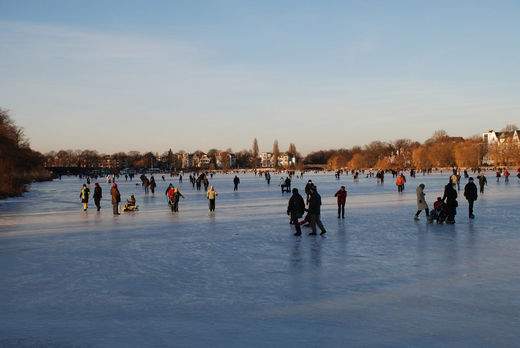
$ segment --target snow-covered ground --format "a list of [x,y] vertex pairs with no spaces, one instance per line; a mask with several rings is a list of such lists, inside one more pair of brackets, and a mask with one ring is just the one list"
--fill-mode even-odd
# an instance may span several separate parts
[[[382,186],[362,176],[356,184],[349,175],[336,180],[333,174],[309,174],[292,182],[302,192],[308,178],[316,183],[323,200],[322,220],[329,233],[322,236],[296,236],[285,212],[289,194],[280,194],[279,175],[273,175],[270,187],[262,178],[241,174],[239,192],[233,192],[233,175],[217,175],[209,181],[219,193],[214,214],[209,214],[204,192],[193,190],[186,175],[180,189],[186,199],[180,202],[180,213],[171,214],[164,193],[168,182],[178,183],[177,179],[155,177],[159,186],[154,195],[145,195],[142,188],[131,181],[119,183],[123,199],[135,194],[140,211],[112,216],[108,184],[100,180],[104,193],[101,213],[96,212],[92,197],[87,214],[82,211],[79,195],[83,182],[75,177],[33,185],[25,197],[0,201],[0,346],[113,347],[177,346],[182,347],[226,347],[409,346],[461,346],[518,346],[520,335],[520,183],[516,177],[497,183],[492,172],[487,173],[489,185],[475,204],[475,220],[468,219],[467,202],[461,195],[466,179],[462,180],[456,225],[427,224],[424,217],[413,222],[416,205],[415,187],[423,182],[430,208],[448,180],[448,173],[409,178],[404,194],[398,194],[391,174]],[[334,194],[341,184],[348,190],[346,220],[338,219]]]

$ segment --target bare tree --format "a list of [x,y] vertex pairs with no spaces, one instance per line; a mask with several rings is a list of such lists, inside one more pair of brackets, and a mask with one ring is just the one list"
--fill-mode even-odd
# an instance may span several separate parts
[[512,132],[518,130],[519,130],[518,126],[517,126],[514,124],[510,124],[506,125],[501,131],[504,132]]

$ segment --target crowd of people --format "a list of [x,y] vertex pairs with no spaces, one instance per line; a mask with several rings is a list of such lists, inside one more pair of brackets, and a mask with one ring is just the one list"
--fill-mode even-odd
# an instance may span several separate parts
[[[287,213],[290,217],[290,223],[294,225],[296,230],[295,236],[302,236],[301,226],[305,225],[311,228],[309,235],[316,235],[319,227],[321,236],[327,232],[321,220],[321,196],[312,180],[308,180],[304,188],[305,200],[300,194],[297,188],[292,188],[292,195],[288,201]],[[426,199],[425,184],[421,183],[416,187],[417,205],[417,211],[414,216],[414,220],[419,220],[420,213],[424,210],[427,222],[454,224],[458,205],[458,190],[460,192],[461,172],[454,169],[445,186],[443,196],[436,199],[431,212]],[[469,176],[468,172],[464,169],[463,176],[469,180],[464,188],[463,195],[468,203],[468,216],[471,220],[475,217],[473,209],[479,193],[483,194],[488,181],[483,172],[479,172],[477,178],[479,189],[477,189],[474,178]],[[209,185],[209,177],[213,179],[213,173],[200,173],[202,174],[189,176],[193,189],[200,191],[203,184],[209,208],[209,213],[215,212],[215,202],[218,194],[213,185]],[[179,211],[179,200],[185,198],[177,187],[170,183],[165,192],[171,211],[175,213]],[[117,185],[115,176],[109,176],[106,181],[111,183],[110,194],[114,215],[120,215],[121,194]],[[337,201],[337,219],[344,219],[347,194],[346,186],[341,186],[334,195]],[[154,194],[157,185],[153,175],[149,178],[143,174],[140,178],[145,195]],[[80,197],[84,212],[87,211],[90,192],[90,178],[87,177],[87,183],[81,188]],[[289,172],[286,177],[280,177],[280,185],[282,193],[291,191],[291,179],[295,172]],[[404,192],[406,180],[404,173],[392,173],[396,180],[397,190],[399,194]],[[96,181],[93,196],[97,211],[101,210],[102,188]],[[134,194],[130,196],[123,208],[124,212],[139,210]],[[503,174],[507,183],[510,173],[506,170],[497,170],[497,183]],[[236,174],[232,180],[234,192],[238,191],[240,179]],[[383,183],[384,171],[375,173],[378,184]],[[260,174],[265,176],[268,186],[270,183],[271,175],[268,171]],[[355,181],[359,176],[359,172],[352,172]],[[339,180],[341,171],[337,171],[334,176]],[[409,175],[415,178],[415,170]],[[179,175],[179,183],[182,183],[182,175]],[[370,172],[366,177],[375,177]],[[304,178],[302,172],[300,178]],[[299,221],[304,215],[304,219]]]

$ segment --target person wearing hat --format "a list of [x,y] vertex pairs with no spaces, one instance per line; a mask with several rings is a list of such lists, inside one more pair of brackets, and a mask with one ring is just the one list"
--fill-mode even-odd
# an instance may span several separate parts
[[476,216],[473,215],[473,207],[474,201],[476,201],[478,197],[477,188],[472,177],[468,178],[468,182],[465,186],[464,191],[464,195],[467,200],[468,200],[469,206],[469,218],[472,219]]
[[81,201],[83,205],[84,211],[87,211],[88,207],[88,203],[90,191],[86,184],[83,184],[80,194]]
[[115,215],[120,215],[119,210],[118,212],[118,207],[121,200],[120,192],[119,191],[116,183],[113,183],[110,193],[112,197],[113,213]]

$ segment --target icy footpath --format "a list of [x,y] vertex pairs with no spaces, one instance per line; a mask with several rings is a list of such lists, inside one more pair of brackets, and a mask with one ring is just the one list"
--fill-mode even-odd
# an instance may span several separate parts
[[[100,182],[104,192],[101,213],[97,213],[92,200],[85,215],[78,197],[82,182],[75,178],[65,178],[61,181],[35,184],[25,197],[0,202],[0,346],[105,347],[182,346],[196,347],[291,346],[439,346],[516,346],[520,335],[520,257],[518,200],[520,188],[517,178],[497,184],[490,172],[485,194],[475,203],[476,220],[467,219],[467,203],[459,190],[459,207],[455,225],[428,224],[424,219],[412,221],[416,210],[415,187],[423,182],[430,207],[437,196],[441,196],[447,175],[409,177],[404,194],[398,195],[393,179],[387,176],[384,185],[377,185],[375,179],[362,178],[355,184],[349,175],[335,181],[333,175],[308,175],[292,182],[302,192],[308,178],[316,183],[323,200],[322,220],[328,231],[325,237],[304,235],[296,238],[285,214],[289,194],[281,194],[276,174],[268,187],[263,179],[250,175],[242,175],[238,193],[233,192],[233,175],[218,175],[210,182],[219,193],[215,214],[209,214],[203,191],[193,190],[187,179],[179,188],[186,199],[180,201],[180,213],[172,214],[167,205],[164,192],[168,183],[178,184],[177,180],[157,181],[159,185],[154,196],[145,194],[135,181],[118,183],[124,200],[134,193],[141,211],[114,217],[111,212],[108,184]],[[348,190],[346,220],[338,219],[334,195],[341,184]]]

